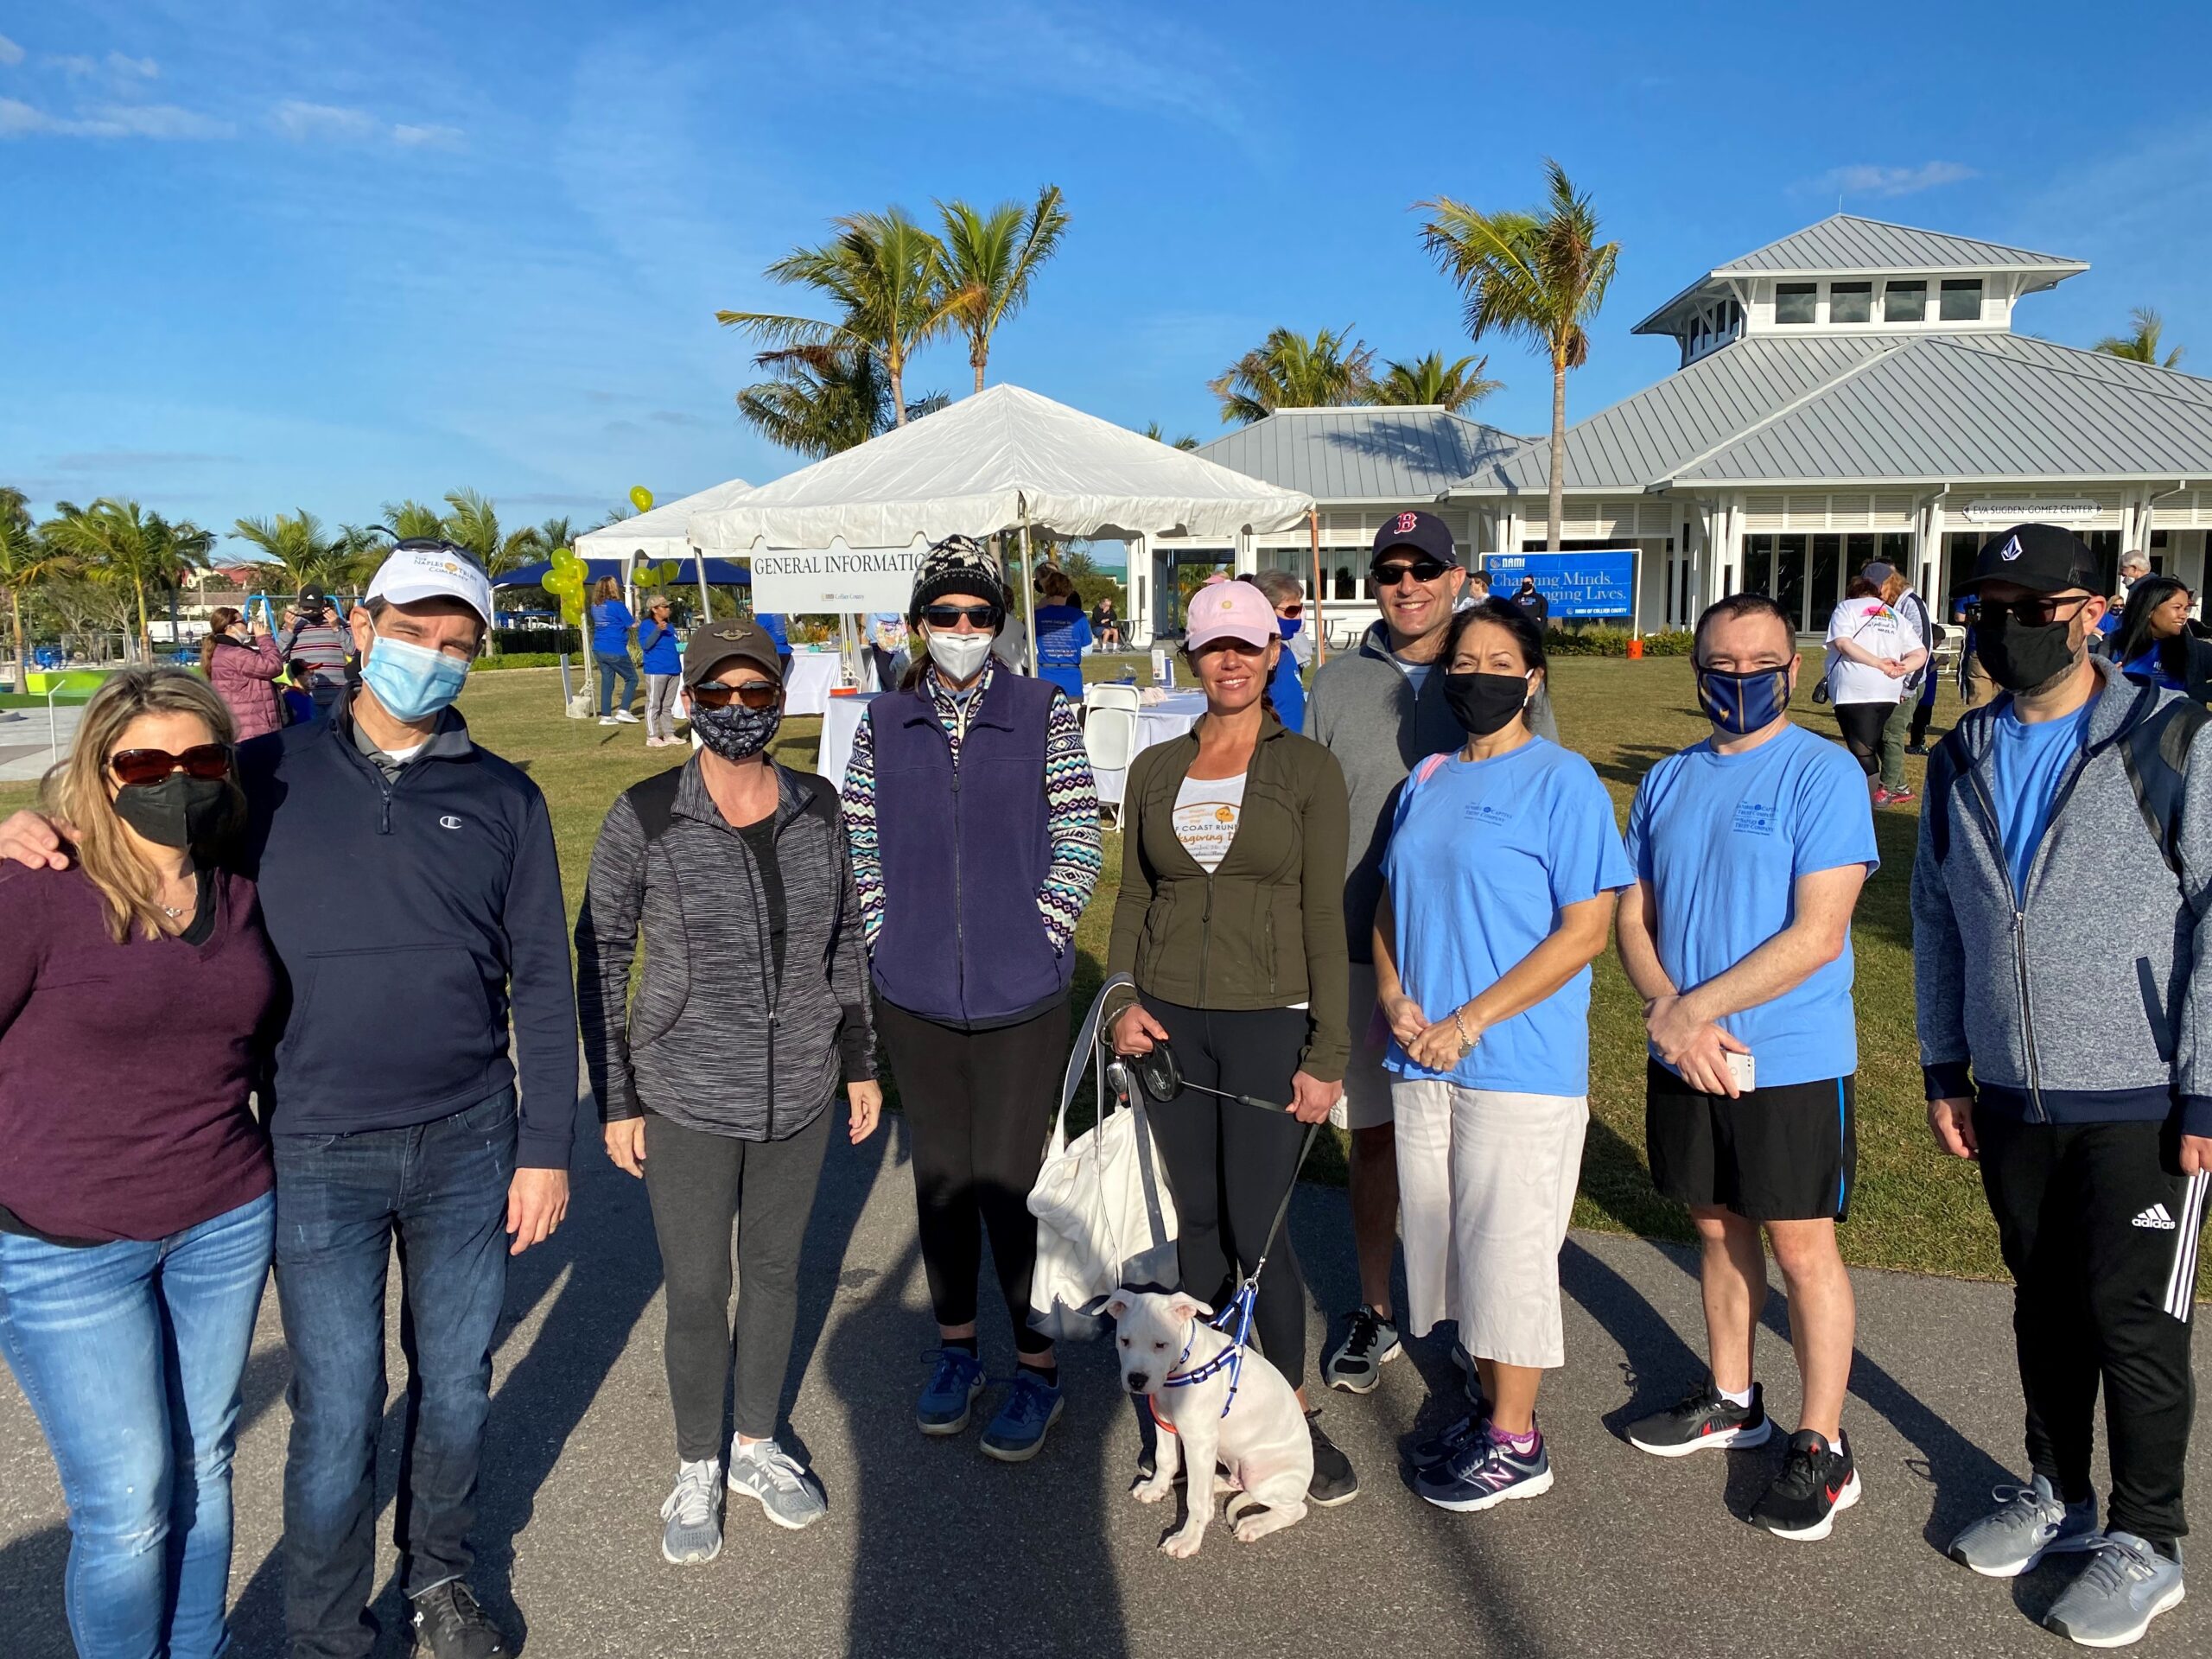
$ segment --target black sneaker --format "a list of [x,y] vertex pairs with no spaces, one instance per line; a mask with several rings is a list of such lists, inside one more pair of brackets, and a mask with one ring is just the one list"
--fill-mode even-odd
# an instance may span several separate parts
[[410,1606],[414,1649],[427,1652],[435,1659],[502,1659],[510,1653],[498,1630],[482,1610],[465,1582],[453,1579],[412,1599]]
[[1319,1507],[1333,1507],[1350,1502],[1358,1495],[1358,1481],[1349,1460],[1319,1426],[1318,1408],[1305,1414],[1313,1451],[1314,1470],[1308,1492],[1308,1503]]
[[1491,1414],[1489,1402],[1475,1394],[1470,1411],[1435,1433],[1415,1440],[1405,1446],[1403,1455],[1416,1471],[1434,1467],[1450,1459],[1485,1431]]
[[1924,758],[1929,754],[1929,751],[1924,743],[1912,743],[1906,747],[1904,752],[1907,755]]
[[1801,1430],[1791,1437],[1785,1465],[1750,1516],[1752,1522],[1786,1540],[1812,1541],[1829,1536],[1836,1513],[1856,1503],[1862,1493],[1846,1436],[1840,1435],[1834,1446],[1817,1432]]
[[1401,1336],[1393,1320],[1363,1304],[1349,1317],[1344,1338],[1325,1358],[1322,1375],[1328,1386],[1362,1395],[1371,1391],[1379,1381],[1380,1367],[1402,1352]]
[[1625,1433],[1630,1443],[1642,1450],[1662,1457],[1678,1457],[1702,1450],[1763,1446],[1771,1436],[1772,1424],[1764,1413],[1761,1386],[1754,1382],[1749,1407],[1738,1407],[1720,1395],[1709,1377],[1673,1407],[1630,1424]]

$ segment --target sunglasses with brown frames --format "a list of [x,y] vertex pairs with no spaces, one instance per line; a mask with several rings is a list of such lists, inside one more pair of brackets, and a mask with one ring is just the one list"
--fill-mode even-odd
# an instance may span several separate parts
[[749,710],[759,711],[772,707],[780,696],[781,688],[770,681],[752,681],[734,686],[708,680],[690,688],[692,699],[698,707],[712,710],[724,709],[734,700]]
[[214,743],[195,746],[178,753],[156,748],[136,748],[115,752],[107,764],[120,785],[126,787],[157,785],[179,771],[197,780],[219,780],[229,777],[232,753],[227,745]]

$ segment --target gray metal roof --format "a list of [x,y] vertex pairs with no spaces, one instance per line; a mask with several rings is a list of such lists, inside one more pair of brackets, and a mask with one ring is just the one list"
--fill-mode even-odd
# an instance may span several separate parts
[[1273,484],[1305,492],[1319,501],[1413,501],[1435,499],[1455,481],[1491,467],[1526,447],[1529,441],[1433,407],[1358,407],[1284,409],[1205,444],[1196,452],[1204,458]]
[[1840,213],[1715,268],[1713,276],[1789,273],[1823,274],[1859,270],[1984,270],[2031,268],[2077,270],[2088,269],[2083,262],[2023,249]]

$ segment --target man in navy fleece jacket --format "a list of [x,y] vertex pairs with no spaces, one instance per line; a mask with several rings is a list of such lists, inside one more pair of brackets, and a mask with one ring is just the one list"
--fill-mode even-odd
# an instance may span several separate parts
[[[327,723],[293,728],[242,746],[238,766],[251,810],[243,868],[254,877],[289,999],[263,1095],[277,1174],[276,1281],[294,1372],[285,1491],[285,1612],[289,1659],[359,1659],[373,1648],[375,1449],[385,1401],[384,1292],[393,1241],[399,1248],[411,1376],[395,1526],[417,1649],[441,1659],[485,1659],[507,1651],[464,1584],[489,1395],[490,1353],[510,1256],[548,1238],[565,1215],[577,1086],[576,1032],[565,914],[548,812],[539,790],[519,768],[476,747],[451,706],[492,613],[489,583],[466,556],[438,544],[401,544],[372,582],[354,623],[362,681]],[[23,813],[0,827],[0,856],[63,861],[45,821]]]

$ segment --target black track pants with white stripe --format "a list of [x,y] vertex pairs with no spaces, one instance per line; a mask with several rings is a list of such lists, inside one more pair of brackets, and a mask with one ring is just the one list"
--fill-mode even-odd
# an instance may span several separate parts
[[2160,1123],[2036,1124],[1980,1107],[1974,1115],[1984,1185],[2016,1287],[2014,1324],[2030,1462],[2072,1502],[2088,1497],[2096,1398],[2103,1389],[2113,1483],[2106,1525],[2161,1542],[2183,1535],[2183,1468],[2193,1405],[2190,1351],[2191,1302],[2209,1180],[2178,1173],[2177,1135]]

